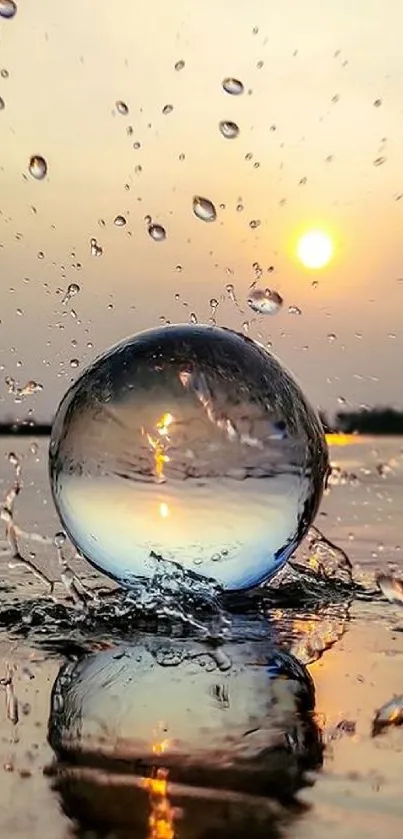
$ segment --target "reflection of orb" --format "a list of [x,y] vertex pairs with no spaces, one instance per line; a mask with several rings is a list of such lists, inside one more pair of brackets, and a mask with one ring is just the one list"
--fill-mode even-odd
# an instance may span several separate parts
[[50,471],[53,495],[61,520],[73,542],[93,565],[130,588],[139,578],[151,578],[161,567],[161,557],[218,583],[228,590],[247,589],[271,577],[286,561],[306,531],[319,505],[327,462],[327,449],[318,419],[289,373],[263,348],[251,340],[226,329],[198,326],[174,326],[148,331],[119,344],[91,365],[65,395],[55,419],[50,444]]
[[[136,644],[110,649],[63,666],[53,687],[49,725],[49,741],[60,762],[54,765],[55,785],[62,795],[64,811],[90,831],[100,826],[118,836],[146,836],[147,817],[153,804],[149,794],[152,778],[168,778],[167,803],[173,815],[180,809],[178,835],[193,837],[245,835],[245,807],[251,819],[248,836],[267,836],[267,823],[272,823],[273,813],[268,809],[267,798],[289,802],[303,783],[303,772],[320,766],[322,755],[321,738],[313,718],[314,687],[307,670],[292,655],[274,648],[270,638],[215,647],[192,639],[185,640],[139,634]],[[228,819],[234,820],[235,833],[228,833]]]
[[301,237],[297,246],[297,253],[300,260],[305,267],[312,269],[319,269],[324,267],[331,259],[333,255],[333,244],[329,235],[319,230],[311,230]]

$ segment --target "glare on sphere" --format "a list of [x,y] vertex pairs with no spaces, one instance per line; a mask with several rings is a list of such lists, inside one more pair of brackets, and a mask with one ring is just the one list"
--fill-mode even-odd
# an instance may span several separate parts
[[109,350],[81,375],[62,399],[53,426],[50,445],[50,475],[54,500],[62,522],[73,543],[93,565],[128,588],[160,571],[161,558],[203,577],[213,579],[226,590],[248,589],[267,580],[284,564],[306,532],[319,506],[327,464],[327,450],[320,423],[297,384],[277,359],[252,340],[226,329],[206,326],[184,325],[158,328],[132,337]]

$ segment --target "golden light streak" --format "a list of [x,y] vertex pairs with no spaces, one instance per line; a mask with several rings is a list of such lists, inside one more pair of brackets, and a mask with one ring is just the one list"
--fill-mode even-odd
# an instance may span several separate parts
[[148,790],[149,795],[150,811],[148,822],[149,829],[147,839],[174,839],[175,835],[174,819],[175,815],[175,810],[171,806],[168,795],[168,773],[166,769],[161,768],[156,770],[155,776],[151,778],[144,778],[143,781],[144,788]]
[[170,426],[174,421],[173,415],[166,411],[157,422],[155,427],[158,436],[153,436],[149,433],[143,431],[146,435],[148,443],[154,454],[154,473],[158,482],[165,482],[164,466],[170,459],[166,452],[168,446],[170,441],[168,430]]

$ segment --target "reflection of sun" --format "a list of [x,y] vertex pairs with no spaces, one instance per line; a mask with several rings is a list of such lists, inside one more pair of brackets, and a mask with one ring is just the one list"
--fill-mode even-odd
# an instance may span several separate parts
[[329,263],[333,256],[334,247],[331,237],[323,231],[317,229],[310,230],[300,237],[297,243],[297,255],[302,264],[307,268],[312,269],[318,269],[322,268]]

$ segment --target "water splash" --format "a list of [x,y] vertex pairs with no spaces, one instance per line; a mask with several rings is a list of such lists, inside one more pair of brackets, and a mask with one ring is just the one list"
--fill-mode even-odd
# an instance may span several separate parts
[[[139,629],[181,637],[192,636],[214,645],[225,669],[225,644],[229,641],[262,638],[273,632],[280,646],[291,651],[303,663],[314,661],[345,632],[352,598],[366,594],[354,581],[351,563],[346,553],[315,527],[311,527],[304,545],[268,587],[245,593],[241,597],[225,596],[218,585],[178,566],[173,570],[171,564],[156,556],[156,572],[150,581],[140,581],[136,589],[126,593],[106,586],[102,577],[97,575],[95,585],[88,585],[83,576],[74,572],[69,555],[69,543],[63,531],[51,537],[22,529],[16,522],[16,504],[22,489],[21,461],[11,452],[8,460],[14,471],[14,479],[0,506],[0,518],[5,528],[5,540],[0,543],[0,549],[10,568],[20,566],[30,571],[43,586],[43,595],[32,599],[21,599],[20,595],[12,598],[8,589],[3,601],[0,594],[0,627],[18,636],[29,634],[32,643],[77,643],[86,645],[100,642],[110,644],[114,639],[131,638]],[[22,554],[21,541],[34,542],[54,552],[57,559],[57,569],[53,579],[45,573],[28,557]]]

